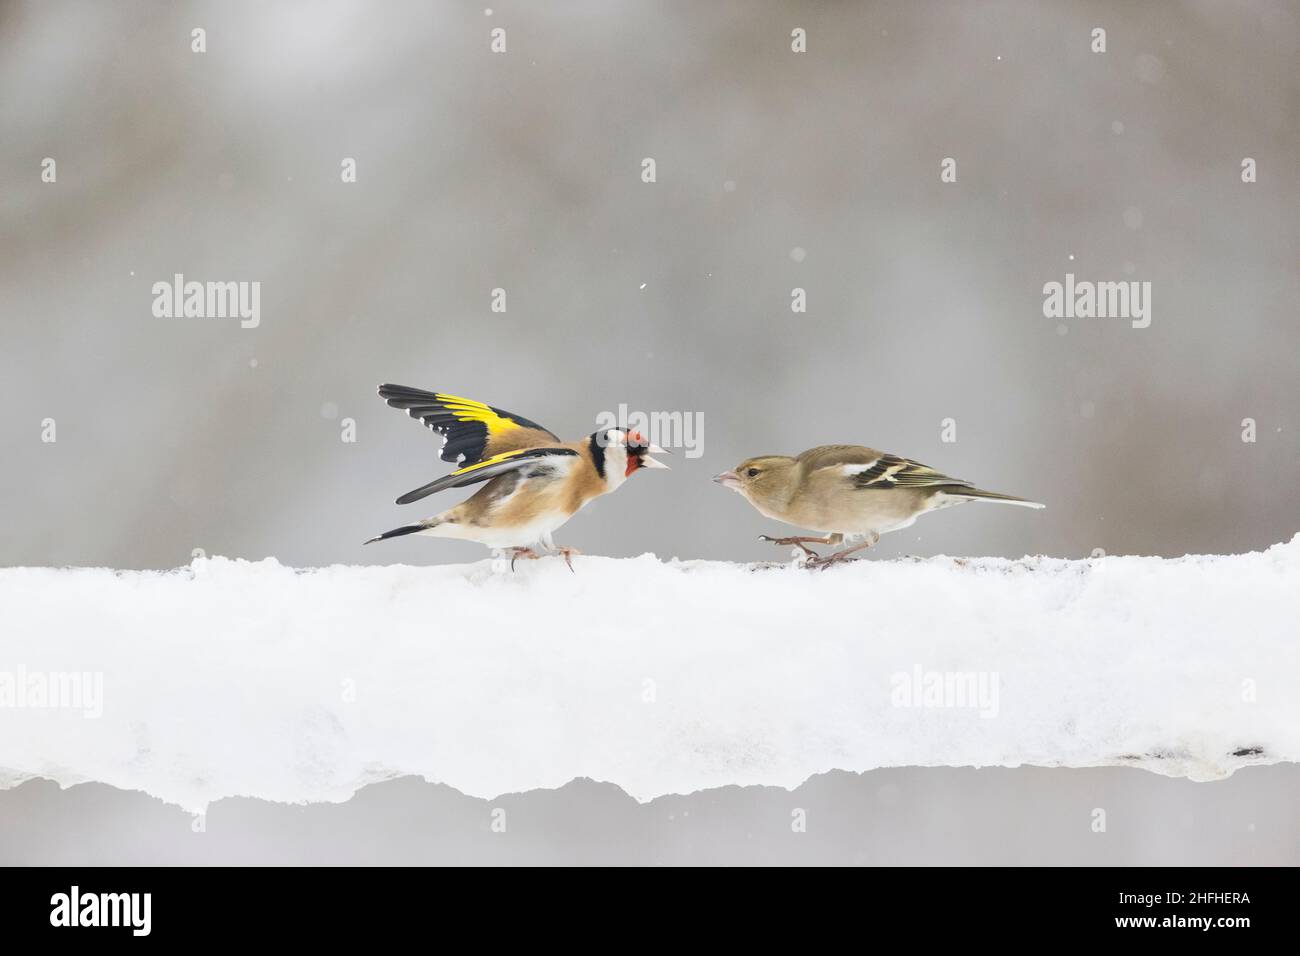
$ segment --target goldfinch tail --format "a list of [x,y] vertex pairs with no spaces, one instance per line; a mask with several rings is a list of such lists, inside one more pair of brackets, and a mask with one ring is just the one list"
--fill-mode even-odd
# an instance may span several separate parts
[[363,545],[387,539],[410,534],[415,534],[427,531],[441,523],[439,519],[430,519],[420,523],[399,527],[380,534],[365,541]]
[[947,496],[977,501],[986,501],[1016,505],[1036,509],[1046,508],[1044,504],[1019,497],[963,486],[943,488],[941,493]]

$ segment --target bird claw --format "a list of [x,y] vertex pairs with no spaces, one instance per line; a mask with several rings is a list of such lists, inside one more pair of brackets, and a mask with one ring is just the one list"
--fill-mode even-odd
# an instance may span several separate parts
[[510,564],[511,571],[515,572],[515,562],[522,557],[531,560],[535,560],[541,557],[532,548],[513,548]]
[[576,573],[573,567],[571,559],[573,555],[576,555],[582,553],[573,548],[566,547],[558,549],[560,554],[563,556],[566,564],[571,572]]
[[[798,537],[791,537],[775,538],[765,535],[760,535],[758,539],[782,546],[792,545],[800,549],[807,560],[817,559],[819,555],[806,546]],[[799,555],[793,553],[796,560],[798,560]]]
[[824,570],[833,564],[853,562],[861,559],[849,556],[858,552],[873,547],[879,540],[879,534],[873,532],[868,540],[840,551],[835,552],[824,557],[819,557],[809,561],[806,566],[820,570]]
[[824,570],[834,564],[839,563],[845,563],[858,560],[857,558],[842,557],[839,552],[823,557],[816,557],[807,561],[804,566],[811,569]]

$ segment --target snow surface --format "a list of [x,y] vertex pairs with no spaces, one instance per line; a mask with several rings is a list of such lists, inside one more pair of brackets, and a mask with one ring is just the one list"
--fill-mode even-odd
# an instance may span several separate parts
[[[221,796],[244,795],[283,802],[342,801],[370,782],[413,773],[478,797],[561,785],[578,776],[615,783],[640,800],[732,784],[794,787],[817,772],[899,766],[1133,766],[1204,781],[1225,776],[1243,765],[1300,759],[1300,545],[1300,535],[1263,553],[1180,558],[867,560],[822,572],[718,563],[576,557],[574,574],[558,559],[520,563],[516,574],[491,561],[459,566],[286,568],[275,561],[204,559],[172,572],[29,568],[0,569],[0,678],[24,671],[103,673],[102,715],[0,702],[0,787],[43,776],[67,785],[90,780],[142,791],[196,812]],[[900,706],[902,688],[923,691],[932,672],[978,675],[987,696],[978,706]]]

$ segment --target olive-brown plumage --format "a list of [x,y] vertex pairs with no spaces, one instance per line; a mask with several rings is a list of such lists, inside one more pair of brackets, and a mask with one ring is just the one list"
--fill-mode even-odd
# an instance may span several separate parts
[[[799,527],[825,533],[823,537],[801,536],[767,539],[779,544],[799,546],[818,565],[824,566],[875,543],[881,534],[908,527],[922,514],[971,501],[989,501],[1042,509],[1043,504],[1012,496],[978,489],[965,480],[953,478],[923,464],[863,446],[829,445],[810,449],[797,456],[763,456],[744,460],[734,469],[717,475],[714,480],[744,496],[762,515]],[[852,547],[822,559],[804,545],[811,543],[837,545],[847,539]]]

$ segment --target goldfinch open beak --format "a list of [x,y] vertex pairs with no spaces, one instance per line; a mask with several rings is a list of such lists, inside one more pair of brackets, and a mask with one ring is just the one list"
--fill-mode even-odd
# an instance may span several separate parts
[[739,478],[734,471],[725,471],[715,476],[711,479],[726,488],[730,488],[734,490],[739,488],[740,482]]
[[670,470],[669,465],[650,457],[650,454],[671,454],[667,450],[656,444],[652,443],[648,445],[647,453],[641,457],[641,466],[645,468]]

